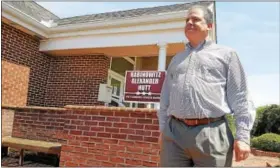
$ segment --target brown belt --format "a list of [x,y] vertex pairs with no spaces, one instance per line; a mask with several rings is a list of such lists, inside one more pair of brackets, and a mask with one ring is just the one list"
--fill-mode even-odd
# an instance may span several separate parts
[[219,117],[215,118],[210,118],[194,119],[184,119],[176,118],[176,117],[172,115],[173,118],[184,122],[186,125],[191,126],[205,125],[208,124],[224,119],[224,116]]

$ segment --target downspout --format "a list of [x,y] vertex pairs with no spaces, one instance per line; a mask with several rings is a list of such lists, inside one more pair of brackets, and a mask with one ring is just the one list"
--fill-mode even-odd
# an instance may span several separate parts
[[214,1],[214,16],[215,30],[215,37],[216,45],[218,43],[217,32],[217,26],[216,13],[216,1]]

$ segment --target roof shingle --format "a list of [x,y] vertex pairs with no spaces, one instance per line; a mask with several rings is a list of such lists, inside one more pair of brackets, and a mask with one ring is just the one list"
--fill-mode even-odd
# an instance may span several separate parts
[[35,2],[33,1],[3,1],[3,2],[16,8],[26,14],[32,17],[38,21],[41,22],[42,20],[47,21],[53,20],[57,25],[58,26],[73,24],[86,23],[90,22],[105,21],[120,19],[137,17],[149,15],[155,15],[163,13],[167,13],[171,12],[182,11],[186,10],[191,6],[197,4],[205,6],[208,6],[213,2],[209,1],[202,1],[170,5],[153,7],[145,8],[140,8],[128,10],[112,12],[101,13],[88,15],[78,16],[60,19],[60,18],[41,6]]
[[103,21],[113,20],[120,19],[136,17],[150,15],[154,15],[162,13],[166,13],[178,11],[182,11],[186,10],[191,6],[197,4],[205,6],[208,6],[213,2],[209,1],[199,1],[201,2],[197,2],[178,4],[164,6],[160,6],[147,8],[141,8],[128,10],[122,11],[111,12],[101,13],[89,15],[71,17],[67,18],[63,18],[56,21],[58,25],[64,25],[82,23],[90,22]]
[[59,18],[59,17],[55,15],[35,2],[33,1],[1,1],[13,7],[30,16],[40,22],[43,20],[45,21],[54,20],[58,20]]

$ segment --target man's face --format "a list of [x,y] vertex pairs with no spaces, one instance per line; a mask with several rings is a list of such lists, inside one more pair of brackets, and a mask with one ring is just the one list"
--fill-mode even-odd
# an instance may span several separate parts
[[198,8],[195,8],[193,9],[187,13],[186,20],[185,30],[185,34],[189,41],[195,41],[203,39],[207,38],[208,32],[212,26],[211,24],[207,24],[206,20],[204,18],[204,14],[203,10]]

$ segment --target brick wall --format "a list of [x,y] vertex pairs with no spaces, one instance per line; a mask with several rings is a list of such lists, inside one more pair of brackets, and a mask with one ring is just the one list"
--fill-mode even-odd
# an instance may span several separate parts
[[[1,51],[2,57],[2,61],[6,64],[12,64],[20,70],[13,72],[13,67],[5,67],[5,76],[4,80],[8,78],[20,78],[25,77],[21,80],[15,85],[7,86],[11,89],[7,92],[5,92],[6,87],[10,81],[2,82],[3,94],[3,99],[5,103],[12,105],[22,105],[22,101],[20,104],[17,100],[15,101],[12,99],[23,99],[22,96],[27,96],[23,94],[19,96],[18,94],[13,94],[19,91],[18,86],[22,86],[24,91],[28,80],[28,90],[27,105],[31,105],[44,106],[44,100],[46,84],[49,68],[49,57],[43,53],[39,52],[39,39],[25,33],[5,23],[1,22],[2,29],[1,32],[1,38],[2,42],[1,45],[2,49]],[[7,71],[11,72],[11,74],[7,75]],[[26,70],[27,68],[29,72],[27,74]],[[9,100],[8,102],[5,100]]]
[[2,96],[3,104],[17,106],[31,105],[40,106],[44,106],[59,107],[70,104],[73,105],[100,105],[103,103],[97,101],[99,85],[101,83],[106,83],[110,61],[109,57],[103,56],[90,55],[88,56],[78,56],[52,57],[39,52],[39,39],[38,39],[2,22],[2,45],[2,58],[3,76],[2,84],[3,92]]
[[[61,153],[60,166],[148,166],[158,166],[159,158],[159,147],[157,143],[159,134],[158,121],[156,115],[155,110],[147,109],[118,108],[94,107],[75,107],[71,106],[64,109],[38,108],[15,108],[15,117],[13,131],[13,136],[34,139],[41,139],[49,141],[57,141],[63,144]],[[2,107],[2,109],[12,109],[9,107]]]
[[[251,148],[251,153],[255,156],[261,156],[272,157],[276,157],[280,158],[280,153],[278,152],[265,151],[259,150],[255,148]],[[280,165],[280,162],[279,163]]]
[[68,113],[64,112],[64,109],[56,108],[42,108],[38,107],[32,108],[27,107],[23,108],[14,108],[15,112],[14,117],[13,129],[12,134],[13,137],[19,137],[28,139],[48,141],[52,142],[56,142],[65,143],[66,139],[60,137],[64,135],[64,126],[70,121],[65,119],[65,115],[66,117]]
[[81,56],[53,57],[51,60],[49,80],[48,79],[45,101],[45,106],[52,106],[61,107],[67,105],[99,105],[102,103],[97,102],[98,92],[100,83],[107,83],[108,70],[110,62],[109,58],[105,56],[87,55],[89,56]]

